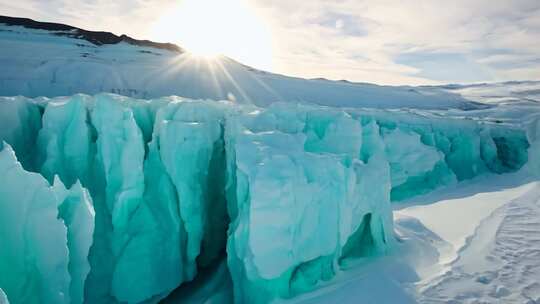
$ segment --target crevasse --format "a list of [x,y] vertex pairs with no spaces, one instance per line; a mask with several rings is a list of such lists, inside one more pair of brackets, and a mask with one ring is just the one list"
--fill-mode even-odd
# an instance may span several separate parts
[[510,125],[399,111],[341,109],[279,103],[263,108],[208,101],[196,101],[173,97],[150,100],[137,100],[109,94],[79,95],[52,99],[0,98],[0,139],[4,141],[0,151],[0,273],[14,274],[0,277],[0,287],[11,303],[154,303],[164,298],[173,290],[194,279],[200,269],[225,256],[233,284],[235,303],[266,303],[276,298],[288,298],[310,290],[333,277],[349,259],[377,256],[391,250],[394,240],[392,223],[391,202],[405,199],[487,172],[503,173],[517,170],[527,162],[529,144],[525,131]]

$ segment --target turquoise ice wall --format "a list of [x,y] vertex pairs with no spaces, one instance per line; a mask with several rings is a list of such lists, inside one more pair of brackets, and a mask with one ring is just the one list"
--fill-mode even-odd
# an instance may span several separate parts
[[[0,98],[0,138],[3,142],[0,151],[0,237],[0,273],[14,274],[0,277],[0,287],[11,303],[58,303],[79,302],[102,303],[156,303],[179,286],[194,279],[199,269],[226,256],[234,287],[234,300],[238,303],[265,303],[277,298],[288,298],[310,290],[333,277],[346,260],[380,255],[392,249],[393,237],[391,203],[488,172],[501,173],[516,171],[527,162],[529,144],[524,131],[511,125],[381,110],[344,110],[314,106],[278,104],[263,108],[208,101],[196,101],[175,97],[152,100],[137,100],[114,95],[103,94],[94,96],[79,95],[53,99]],[[15,231],[23,240],[13,237]]]

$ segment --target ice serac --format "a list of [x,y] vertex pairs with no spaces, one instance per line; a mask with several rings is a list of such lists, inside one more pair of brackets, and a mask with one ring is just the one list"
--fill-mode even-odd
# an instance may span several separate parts
[[0,237],[2,241],[0,252],[0,273],[5,274],[0,277],[0,286],[9,297],[12,303],[83,303],[82,289],[88,270],[87,256],[93,230],[93,210],[87,191],[77,185],[68,190],[57,178],[52,187],[41,175],[24,170],[16,158],[13,149],[5,142],[0,153],[0,223]]
[[224,107],[208,102],[172,102],[158,111],[150,153],[155,153],[158,149],[163,168],[175,189],[178,202],[178,211],[183,228],[186,232],[185,249],[185,257],[186,279],[192,279],[194,275],[197,264],[202,266],[207,265],[215,259],[224,248],[228,219],[227,215],[224,189],[225,179],[225,153],[223,139]]
[[57,210],[59,210],[58,217],[62,219],[67,228],[67,242],[69,253],[69,259],[68,268],[71,278],[69,291],[71,303],[84,303],[84,285],[90,269],[88,258],[89,251],[93,241],[94,221],[95,215],[90,196],[87,190],[83,188],[78,180],[68,191],[64,186],[60,180],[56,179],[54,183],[53,189],[59,196],[63,196],[64,200]]
[[91,183],[92,175],[93,154],[95,147],[90,126],[88,120],[87,104],[89,103],[89,96],[77,95],[70,98],[65,98],[46,103],[42,120],[42,127],[37,136],[37,151],[36,164],[42,175],[55,185],[55,190],[59,193],[65,193],[66,189],[59,185],[66,185],[72,187],[67,194],[65,201],[59,208],[59,214],[68,228],[68,244],[70,255],[69,268],[72,275],[70,289],[73,303],[82,303],[84,298],[84,284],[90,269],[88,261],[88,253],[93,241],[94,221],[95,215],[93,205],[87,205],[91,201],[90,194],[85,190],[80,181],[94,190],[95,186]]
[[59,175],[62,181],[68,186],[72,185],[78,180],[82,181],[85,185],[95,186],[91,184],[92,174],[93,156],[95,152],[95,142],[89,122],[87,107],[89,100],[89,96],[79,95],[72,96],[74,97],[61,99],[57,101],[51,101],[46,104],[42,120],[42,127],[39,132],[37,138],[37,163],[39,171],[51,182],[55,175]]
[[[229,266],[233,280],[236,303],[265,303],[276,298],[287,298],[312,289],[321,281],[330,280],[339,269],[337,263],[348,255],[367,256],[373,253],[385,251],[392,241],[392,224],[389,197],[389,180],[379,179],[381,191],[366,192],[367,185],[375,175],[388,176],[388,165],[382,156],[372,155],[367,164],[359,159],[362,142],[361,124],[343,112],[334,110],[276,105],[261,113],[257,110],[232,118],[228,122],[226,145],[229,157],[228,166],[229,208],[232,215],[227,248]],[[348,242],[355,234],[359,234],[358,239],[365,239],[366,243]]]
[[93,188],[96,208],[96,232],[91,253],[91,270],[86,289],[86,296],[91,301],[121,302],[136,303],[148,300],[157,301],[182,282],[181,244],[178,240],[179,230],[176,223],[180,220],[175,210],[176,205],[168,200],[167,192],[163,193],[164,197],[158,199],[155,189],[149,188],[162,180],[145,182],[145,174],[154,174],[160,167],[152,168],[145,164],[146,151],[144,134],[138,124],[129,100],[121,98],[114,98],[108,95],[100,95],[95,98],[91,112],[91,123],[96,133],[96,173],[93,182],[99,184]]
[[[224,197],[224,150],[222,140],[222,127],[223,113],[214,105],[205,103],[183,102],[179,99],[165,102],[156,113],[144,166],[145,187],[143,207],[149,211],[138,225],[141,231],[153,225],[155,232],[145,235],[146,243],[138,243],[148,253],[146,274],[133,280],[135,284],[146,286],[148,291],[146,297],[151,296],[150,291],[162,297],[184,282],[192,280],[197,273],[197,268],[211,262],[223,251],[226,235],[227,218]],[[141,256],[130,259],[132,263],[140,263]]]

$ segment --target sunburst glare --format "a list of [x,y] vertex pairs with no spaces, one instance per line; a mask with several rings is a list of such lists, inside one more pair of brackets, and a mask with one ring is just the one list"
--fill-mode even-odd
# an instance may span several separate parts
[[272,63],[271,52],[272,48],[269,30],[255,10],[246,1],[240,0],[221,1],[217,0],[185,0],[163,15],[156,21],[151,30],[151,36],[158,40],[174,42],[186,49],[194,55],[206,58],[211,58],[220,55],[225,55],[241,62],[258,68],[270,70]]

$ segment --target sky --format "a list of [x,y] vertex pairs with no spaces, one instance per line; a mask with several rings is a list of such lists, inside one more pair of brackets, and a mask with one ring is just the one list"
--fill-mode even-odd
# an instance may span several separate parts
[[247,65],[281,74],[310,78],[346,79],[352,81],[385,84],[428,84],[489,82],[513,80],[540,80],[540,0],[457,0],[451,1],[429,0],[375,1],[353,0],[311,0],[307,1],[273,0],[191,0],[193,8],[173,0],[0,0],[0,14],[27,17],[41,21],[60,22],[91,30],[104,30],[120,34],[125,33],[135,38],[174,42],[181,46],[190,45],[195,49],[219,51]]

